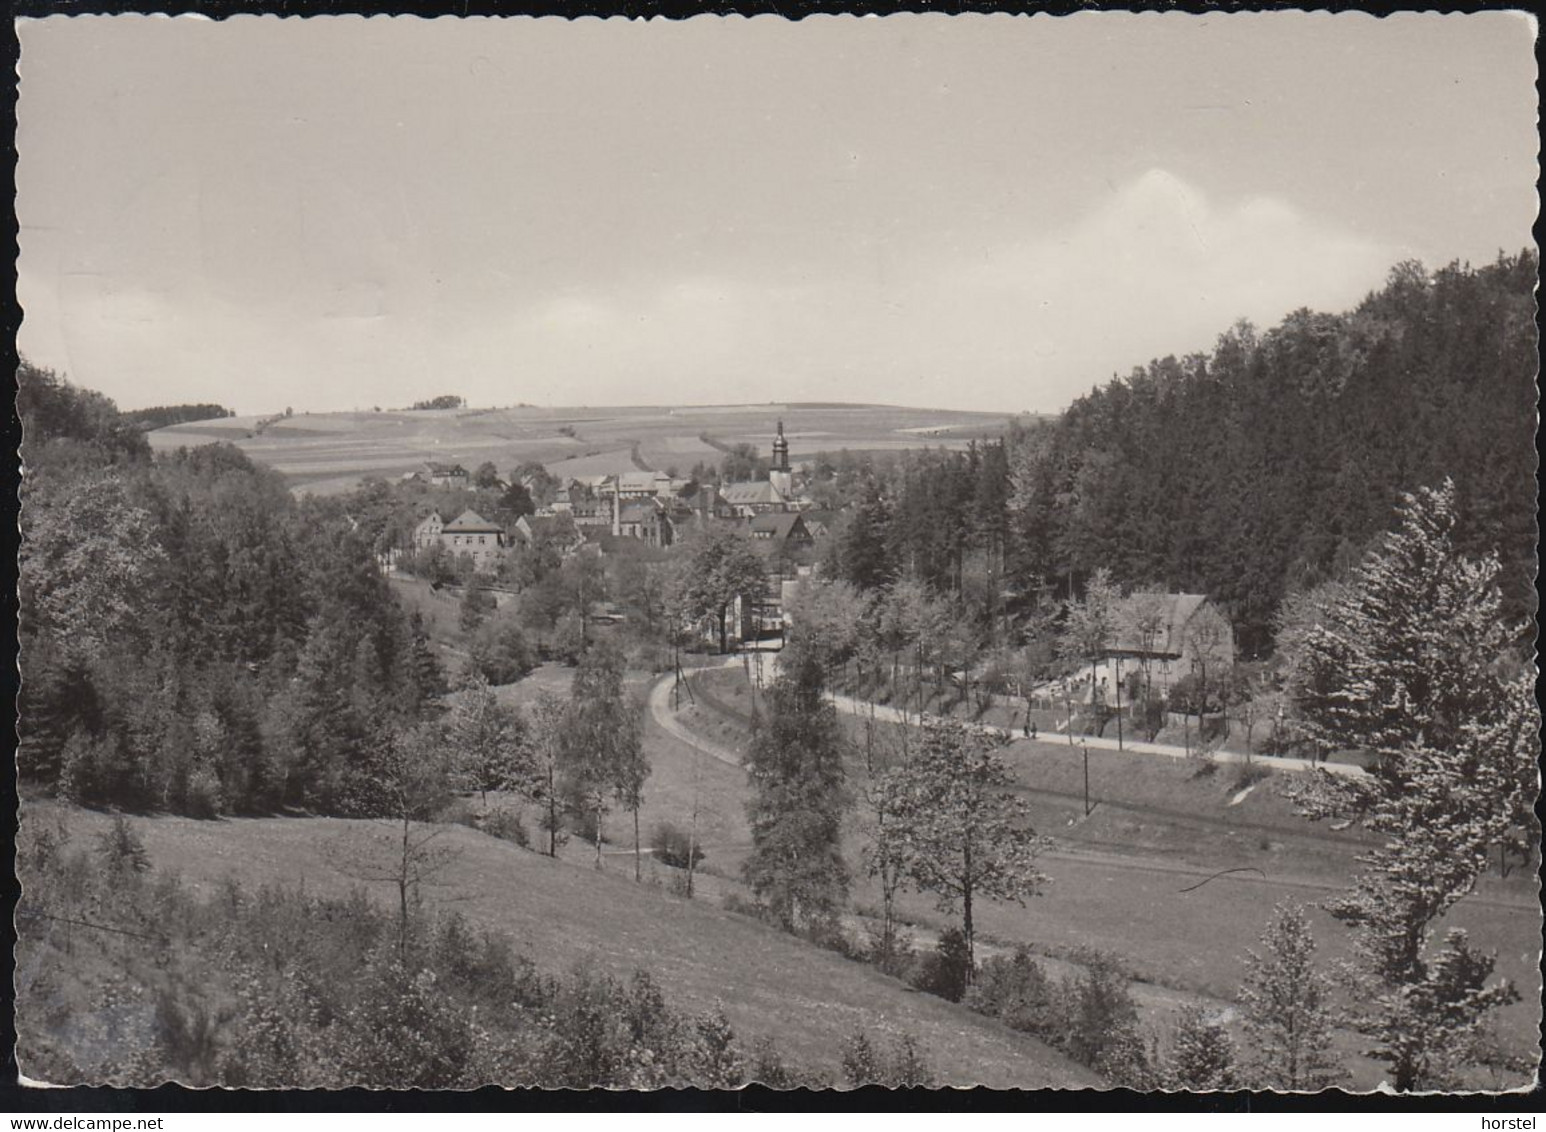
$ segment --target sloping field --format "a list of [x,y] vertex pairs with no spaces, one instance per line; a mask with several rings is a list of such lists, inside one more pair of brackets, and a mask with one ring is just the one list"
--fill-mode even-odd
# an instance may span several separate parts
[[[147,434],[157,450],[228,440],[287,476],[295,487],[315,492],[343,491],[366,475],[394,476],[416,469],[426,460],[459,461],[470,468],[489,459],[504,473],[522,461],[535,460],[567,475],[601,474],[632,469],[631,451],[636,443],[644,460],[660,470],[673,465],[683,472],[698,460],[718,460],[717,444],[750,443],[767,455],[777,423],[782,419],[795,459],[824,451],[887,451],[934,446],[963,447],[971,440],[1001,435],[1009,419],[1006,415],[884,406],[767,404],[748,406],[470,409],[464,410],[297,413],[259,428],[265,417],[251,416],[176,425]],[[560,469],[565,457],[576,458]]]
[[629,448],[624,447],[595,453],[581,454],[548,462],[546,466],[552,474],[561,478],[579,478],[588,476],[617,474],[636,470]]
[[[1099,1087],[1100,1079],[1040,1043],[939,999],[916,993],[868,968],[703,903],[672,897],[657,888],[560,859],[555,861],[461,827],[449,827],[445,840],[461,852],[442,885],[425,890],[425,904],[456,909],[474,921],[508,933],[539,966],[561,970],[584,958],[623,976],[640,966],[651,969],[675,1005],[703,1011],[720,1001],[737,1033],[747,1038],[770,1035],[787,1055],[805,1064],[838,1068],[843,1040],[856,1028],[915,1035],[942,1082],[1010,1087]],[[374,823],[314,818],[233,819],[215,822],[159,818],[136,820],[154,866],[175,871],[205,895],[227,876],[247,885],[304,883],[309,890],[342,891],[357,883],[328,864],[343,846],[365,845],[390,833]],[[110,823],[107,815],[40,804],[23,816],[46,809],[61,813],[79,841]]]
[[[1023,942],[1044,953],[1063,956],[1085,945],[1118,954],[1135,976],[1151,984],[1230,1003],[1244,974],[1244,960],[1280,901],[1308,905],[1322,964],[1350,958],[1350,932],[1320,906],[1349,886],[1367,838],[1351,831],[1339,834],[1298,817],[1281,790],[1289,775],[1267,777],[1243,797],[1227,766],[1205,775],[1182,761],[1100,750],[1089,753],[1092,814],[1084,816],[1082,756],[1064,744],[1021,741],[1006,748],[1005,759],[1022,789],[1036,829],[1054,841],[1040,868],[1052,879],[1026,906],[983,900],[974,912],[984,943],[1008,947]],[[1541,915],[1534,873],[1516,863],[1505,880],[1495,867],[1436,927],[1436,938],[1452,927],[1466,928],[1474,944],[1497,955],[1496,975],[1513,981],[1522,998],[1495,1015],[1500,1042],[1523,1057],[1536,1046],[1540,1017]],[[697,706],[680,714],[683,723],[717,746],[737,748],[746,742],[747,683],[738,668],[724,668],[695,675]],[[898,902],[907,920],[933,929],[949,923],[927,895],[904,891]],[[1344,1035],[1359,1087],[1373,1087],[1379,1079],[1376,1065],[1351,1056],[1359,1043]],[[852,895],[856,906],[879,907],[877,884],[856,874]],[[742,854],[721,850],[713,857],[732,876]],[[857,861],[864,842],[856,835],[847,844],[848,860]],[[850,764],[851,782],[862,778],[862,760]],[[860,745],[863,732],[856,727],[849,734]]]

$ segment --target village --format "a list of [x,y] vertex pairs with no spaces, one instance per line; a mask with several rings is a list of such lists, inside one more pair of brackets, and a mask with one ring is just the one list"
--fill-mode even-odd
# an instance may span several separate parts
[[[781,421],[771,444],[772,457],[766,480],[701,484],[661,472],[630,472],[574,478],[555,487],[530,515],[523,515],[508,527],[489,521],[470,508],[450,519],[433,510],[413,528],[410,545],[391,555],[393,565],[401,561],[403,549],[418,554],[439,550],[454,560],[466,555],[463,565],[497,583],[501,559],[515,547],[529,548],[538,540],[557,547],[562,557],[581,554],[602,556],[617,539],[630,539],[657,550],[668,548],[709,527],[732,532],[747,540],[764,567],[766,586],[756,595],[736,596],[730,639],[738,642],[782,636],[786,604],[800,578],[812,574],[814,540],[825,535],[834,513],[819,509],[798,487]],[[468,471],[459,464],[430,463],[420,472],[405,473],[404,479],[450,489],[467,489],[471,482]],[[584,615],[615,620],[617,610],[599,602]],[[520,485],[530,493],[546,475],[541,470],[527,472]],[[496,486],[507,491],[509,483],[501,479]]]
[[[663,472],[625,472],[555,480],[541,468],[526,468],[517,481],[534,502],[534,511],[502,526],[469,508],[449,518],[434,509],[413,527],[407,546],[390,548],[381,560],[389,571],[434,570],[433,562],[450,560],[458,577],[514,599],[520,588],[502,589],[509,557],[540,544],[557,550],[560,558],[635,554],[632,544],[663,551],[711,528],[744,539],[762,565],[762,584],[753,593],[732,595],[726,641],[738,649],[777,650],[793,624],[802,580],[821,581],[818,547],[844,514],[819,506],[806,489],[809,471],[792,466],[781,420],[772,441],[766,480],[704,483]],[[1025,672],[1001,680],[1002,698],[1025,703],[1017,725],[1029,735],[1034,715],[1065,712],[1055,729],[1071,736],[1075,712],[1102,717],[1098,735],[1118,734],[1139,703],[1166,699],[1181,679],[1232,672],[1237,654],[1229,621],[1205,594],[1136,592],[1125,599],[1120,628],[1078,672],[1039,680]],[[474,483],[470,472],[459,463],[432,462],[401,477],[403,482],[465,492]],[[614,626],[627,616],[618,603],[598,598],[583,614],[593,624]],[[958,687],[981,679],[991,663],[985,656],[972,671],[957,670],[952,678]],[[710,649],[716,644],[715,625],[705,617],[697,627],[697,645]],[[1281,704],[1265,723],[1274,736],[1282,731]],[[1213,720],[1216,740],[1228,732],[1228,720]],[[499,477],[486,486],[507,493],[511,482]]]

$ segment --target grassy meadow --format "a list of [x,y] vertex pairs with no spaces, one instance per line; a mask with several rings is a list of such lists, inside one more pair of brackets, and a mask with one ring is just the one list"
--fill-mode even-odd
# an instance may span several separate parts
[[[1051,882],[1024,906],[984,900],[977,909],[978,932],[989,953],[1023,944],[1056,960],[1089,946],[1118,956],[1135,980],[1148,1025],[1166,1028],[1178,1007],[1196,1001],[1229,1013],[1244,971],[1243,961],[1280,900],[1308,906],[1323,965],[1350,958],[1348,930],[1318,906],[1349,885],[1368,835],[1330,829],[1297,816],[1284,790],[1290,776],[1272,773],[1253,782],[1239,777],[1245,768],[1092,749],[1089,761],[1092,813],[1084,815],[1083,757],[1063,740],[1011,743],[1004,753],[1037,829],[1054,840],[1041,865]],[[1494,1026],[1507,1047],[1528,1056],[1539,1021],[1540,954],[1538,890],[1533,870],[1515,865],[1505,879],[1495,869],[1438,926],[1465,928],[1480,947],[1497,952],[1497,973],[1515,982],[1522,1000],[1499,1011]],[[744,744],[753,695],[740,667],[703,671],[692,678],[700,695],[678,718],[717,747]],[[904,893],[901,912],[926,942],[951,922],[926,895]],[[1379,1083],[1380,1066],[1358,1055],[1359,1036],[1343,1033],[1339,1040],[1359,1088],[1372,1088]],[[856,716],[840,716],[855,746],[849,780],[863,784],[865,728]],[[880,906],[879,886],[859,875],[852,893],[856,906],[873,910]],[[860,860],[864,838],[855,833],[846,848],[850,861]],[[880,742],[894,735],[896,725],[878,724]],[[1500,1081],[1479,1079],[1476,1087],[1498,1088]]]
[[[455,862],[421,893],[426,909],[456,911],[474,926],[499,930],[542,970],[563,971],[582,960],[625,979],[638,967],[648,968],[674,1005],[704,1012],[718,1004],[743,1038],[769,1037],[808,1064],[838,1065],[844,1040],[859,1026],[881,1033],[909,1033],[917,1038],[941,1081],[1027,1087],[1097,1086],[1100,1079],[1040,1043],[952,1004],[918,992],[866,966],[775,931],[705,901],[673,897],[655,878],[641,886],[615,857],[601,873],[580,859],[551,859],[464,827],[448,826],[442,843],[456,850]],[[219,896],[229,878],[249,890],[277,881],[322,895],[344,895],[362,882],[334,864],[391,835],[377,822],[297,817],[200,821],[176,817],[132,819],[154,870],[176,875],[197,897]],[[86,843],[111,825],[110,815],[39,802],[24,808],[23,823],[61,821],[74,843]],[[102,957],[76,973],[93,985],[124,974]],[[364,885],[385,906],[395,898],[388,884]],[[23,966],[17,978],[35,980],[40,971]],[[208,985],[205,993],[216,1000],[226,989]],[[75,928],[77,942],[93,933]]]

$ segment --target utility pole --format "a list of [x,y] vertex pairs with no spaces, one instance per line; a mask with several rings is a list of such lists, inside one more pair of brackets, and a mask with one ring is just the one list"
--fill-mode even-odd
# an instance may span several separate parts
[[701,752],[694,743],[692,758],[692,803],[687,864],[686,895],[689,900],[694,897],[694,885],[696,858],[698,854],[698,829],[699,807],[700,762]]
[[680,693],[682,682],[682,673],[679,655],[679,635],[673,625],[672,636],[673,666],[674,678],[672,693],[672,711],[679,710]]
[[1072,677],[1066,676],[1062,679],[1062,685],[1065,698],[1066,718],[1066,731],[1069,745],[1074,745],[1073,718],[1072,692],[1069,681]]
[[1087,818],[1091,814],[1089,787],[1088,748],[1086,743],[1081,741],[1080,745],[1083,756],[1084,782],[1084,813]]
[[1115,692],[1116,714],[1118,746],[1119,751],[1124,749],[1123,740],[1121,685],[1121,658],[1119,654],[1114,657],[1115,667]]

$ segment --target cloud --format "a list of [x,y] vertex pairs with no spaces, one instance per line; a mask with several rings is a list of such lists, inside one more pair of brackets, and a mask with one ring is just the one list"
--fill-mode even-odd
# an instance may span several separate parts
[[992,247],[971,261],[945,265],[935,282],[922,280],[896,325],[915,328],[907,347],[916,364],[953,374],[957,388],[972,389],[970,401],[981,406],[1055,408],[1104,379],[1161,355],[1209,349],[1218,333],[1241,317],[1269,326],[1297,307],[1343,309],[1378,284],[1402,252],[1316,221],[1281,200],[1259,197],[1220,207],[1173,174],[1156,169],[1117,189],[1064,231]]
[[1404,249],[1381,246],[1268,196],[1218,203],[1176,175],[1156,169],[1116,187],[1059,230],[1037,231],[1033,220],[976,232],[967,227],[871,242],[836,241],[828,257],[799,264],[719,262],[689,273],[664,262],[650,273],[543,293],[539,279],[472,271],[464,278],[395,277],[388,262],[361,262],[304,290],[265,296],[227,294],[188,275],[156,290],[97,275],[42,274],[42,257],[22,271],[23,350],[130,405],[156,401],[218,399],[252,412],[286,404],[316,408],[398,403],[448,390],[480,403],[617,404],[829,399],[876,400],[993,410],[1058,409],[1096,384],[1163,354],[1206,350],[1239,317],[1267,327],[1295,308],[1346,309],[1379,282]]

